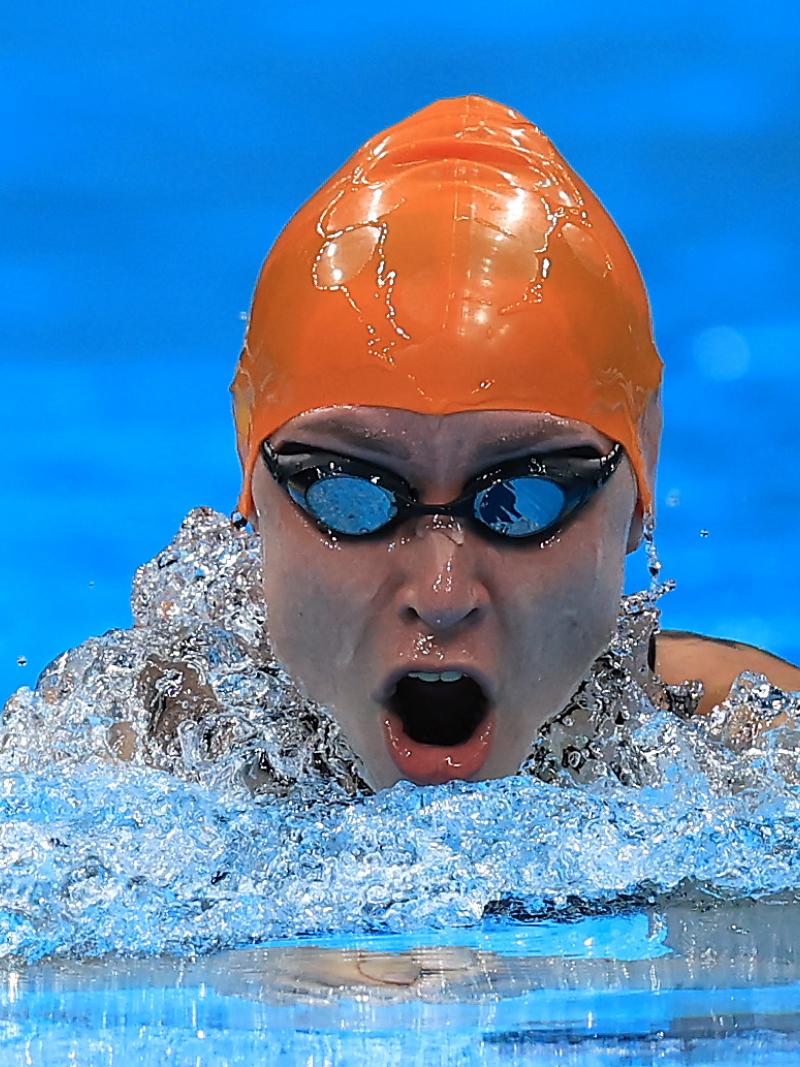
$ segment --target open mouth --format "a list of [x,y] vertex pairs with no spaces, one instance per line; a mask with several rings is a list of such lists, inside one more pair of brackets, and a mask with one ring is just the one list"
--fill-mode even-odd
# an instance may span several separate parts
[[[488,710],[488,700],[481,686],[470,676],[453,671],[435,675],[409,674],[400,679],[389,702],[389,708],[401,721],[406,735],[412,740],[423,744],[439,746],[457,746],[469,740],[485,717]],[[460,675],[456,679],[447,675]]]
[[477,679],[456,669],[436,673],[410,672],[400,677],[385,703],[388,713],[384,721],[384,732],[390,755],[404,777],[419,784],[438,784],[457,778],[468,779],[480,770],[488,757],[494,726],[490,699],[484,687]]

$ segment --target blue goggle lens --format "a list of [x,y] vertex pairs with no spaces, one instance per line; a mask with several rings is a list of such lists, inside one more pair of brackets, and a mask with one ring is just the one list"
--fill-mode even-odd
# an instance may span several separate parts
[[[370,534],[378,531],[397,515],[398,508],[391,491],[364,478],[343,474],[333,474],[318,479],[302,494],[288,487],[292,496],[330,529],[348,535]],[[545,478],[523,476],[504,480],[476,493],[473,512],[485,525],[497,533],[509,537],[524,537],[534,535],[552,526],[560,517],[565,505],[565,493],[558,484]]]
[[478,493],[475,502],[476,513],[485,524],[496,532],[511,537],[525,537],[541,532],[554,524],[562,513],[565,502],[565,494],[562,488],[554,482],[540,477],[518,477],[504,480]]
[[305,502],[315,516],[332,530],[351,535],[365,534],[375,532],[391,520],[398,513],[392,494],[388,490],[363,478],[340,474],[319,479],[309,487],[305,494]]

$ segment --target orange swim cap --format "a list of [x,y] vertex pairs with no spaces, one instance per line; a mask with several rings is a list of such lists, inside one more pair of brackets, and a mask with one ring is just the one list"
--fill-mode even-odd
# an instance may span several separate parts
[[312,408],[335,405],[374,405],[434,414],[497,409],[545,411],[586,422],[623,445],[637,475],[640,506],[650,510],[661,421],[659,393],[662,365],[654,343],[646,289],[630,250],[608,213],[539,129],[514,111],[477,95],[436,102],[369,140],[290,220],[267,257],[258,280],[243,349],[232,388],[238,445],[244,473],[239,510],[252,518],[251,478],[261,442],[288,419]]

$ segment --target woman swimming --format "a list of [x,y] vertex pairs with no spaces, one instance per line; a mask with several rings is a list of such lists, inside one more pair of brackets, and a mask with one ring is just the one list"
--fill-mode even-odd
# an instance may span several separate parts
[[550,779],[562,772],[585,781],[604,763],[623,781],[644,780],[622,739],[597,718],[622,723],[639,698],[684,715],[707,711],[724,699],[740,671],[762,672],[784,690],[800,690],[800,670],[758,649],[683,633],[655,633],[656,611],[642,629],[644,653],[622,596],[624,563],[650,526],[661,417],[661,361],[654,345],[647,294],[632,254],[609,215],[540,131],[517,113],[487,99],[471,96],[438,102],[372,139],[299,210],[278,238],[261,271],[232,391],[243,482],[238,509],[257,531],[264,591],[258,592],[252,535],[223,517],[191,515],[174,544],[138,574],[134,594],[135,625],[65,654],[44,672],[35,693],[11,699],[4,721],[6,749],[35,757],[40,727],[58,705],[67,723],[85,722],[86,750],[159,764],[164,752],[190,770],[238,746],[240,767],[253,788],[284,789],[311,768],[351,789],[500,778],[524,769]]
[[[371,140],[304,205],[280,235],[261,272],[233,392],[244,479],[239,507],[260,533],[271,639],[278,656],[313,698],[330,708],[377,789],[403,778],[422,783],[512,775],[521,764],[539,727],[562,708],[608,643],[619,611],[625,555],[638,546],[650,514],[661,421],[659,393],[662,365],[653,341],[647,294],[632,255],[609,215],[540,131],[512,110],[478,96],[437,102]],[[741,670],[763,671],[785,689],[800,689],[800,670],[757,649],[681,633],[660,633],[652,653],[657,671],[668,683],[696,677],[704,683],[703,711],[722,699]]]

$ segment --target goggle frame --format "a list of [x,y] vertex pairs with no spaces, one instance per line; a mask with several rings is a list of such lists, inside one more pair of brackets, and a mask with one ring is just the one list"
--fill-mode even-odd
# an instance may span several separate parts
[[[273,449],[268,440],[261,443],[261,452],[266,465],[276,482],[299,508],[324,532],[334,537],[358,540],[383,538],[395,527],[411,518],[436,515],[465,519],[481,535],[495,542],[499,539],[503,544],[528,544],[532,541],[542,542],[555,535],[608,481],[618,466],[624,453],[622,445],[616,442],[608,453],[590,457],[574,455],[575,449],[513,459],[480,472],[468,481],[461,496],[446,504],[421,504],[413,487],[400,476],[376,464],[325,450],[309,450],[281,453]],[[494,529],[477,513],[476,500],[481,492],[503,482],[532,475],[555,483],[564,492],[564,504],[553,522],[539,530],[516,536]],[[375,530],[355,533],[338,530],[325,523],[311,508],[306,497],[309,488],[321,479],[339,475],[360,478],[391,493],[397,512]]]

